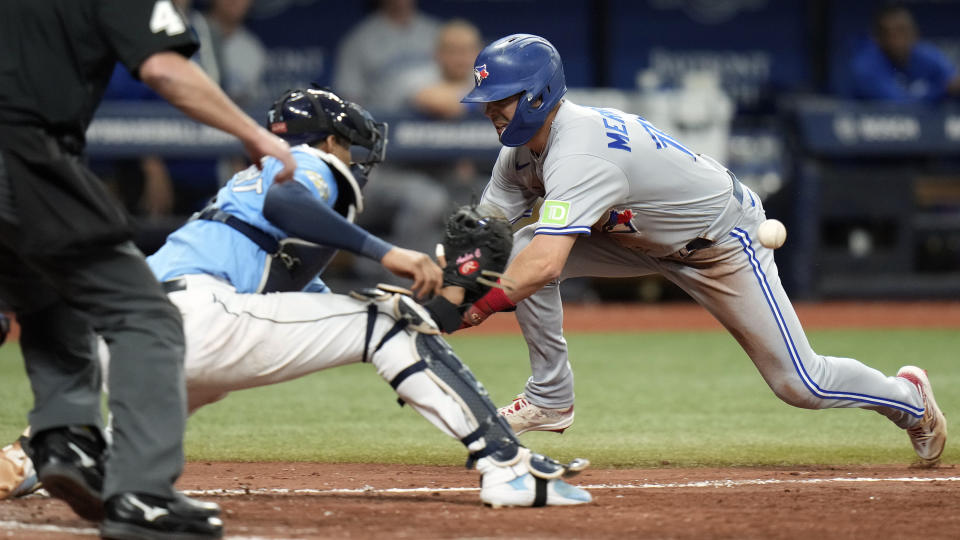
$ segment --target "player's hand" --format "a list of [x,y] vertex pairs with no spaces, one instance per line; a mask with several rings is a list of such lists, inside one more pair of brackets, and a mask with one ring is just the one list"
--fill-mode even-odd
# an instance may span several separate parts
[[273,178],[277,184],[292,179],[297,166],[287,142],[259,126],[250,138],[243,141],[247,154],[260,169],[262,157],[271,156],[279,160],[285,167]]
[[490,289],[486,294],[471,304],[465,312],[462,319],[464,324],[461,328],[468,326],[476,326],[482,323],[493,313],[515,309],[516,303],[507,296],[507,289],[496,287]]
[[411,287],[418,297],[423,297],[439,293],[443,279],[442,269],[434,263],[428,255],[415,251],[397,247],[393,247],[381,260],[381,264],[395,275],[411,279],[415,282]]

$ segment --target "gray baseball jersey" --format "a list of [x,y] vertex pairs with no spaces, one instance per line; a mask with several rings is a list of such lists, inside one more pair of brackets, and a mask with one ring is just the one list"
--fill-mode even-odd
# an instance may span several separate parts
[[[538,198],[543,198],[539,221],[516,232],[513,257],[538,234],[579,234],[560,277],[628,277],[658,273],[680,286],[719,320],[741,344],[771,388],[785,403],[804,408],[856,407],[877,409],[903,428],[913,425],[923,415],[924,405],[914,386],[904,379],[889,377],[855,360],[819,355],[812,350],[778,277],[772,251],[755,242],[757,228],[765,219],[761,201],[730,172],[707,156],[698,155],[639,116],[615,110],[583,107],[567,101],[559,106],[544,152],[538,157],[525,147],[502,149],[481,202],[499,207],[513,222],[528,214]],[[546,408],[566,408],[574,404],[573,377],[562,332],[562,307],[558,283],[552,283],[518,304],[517,316],[529,347],[532,373],[524,390],[530,402]]]

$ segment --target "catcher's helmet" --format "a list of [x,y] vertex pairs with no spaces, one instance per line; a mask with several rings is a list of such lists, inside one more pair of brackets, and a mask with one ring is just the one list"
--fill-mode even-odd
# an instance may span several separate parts
[[347,140],[352,145],[360,146],[369,150],[368,157],[356,163],[368,170],[374,164],[383,161],[386,149],[388,127],[386,123],[377,123],[365,109],[354,103],[344,100],[329,90],[312,88],[290,90],[274,102],[268,113],[267,128],[273,133],[284,139],[291,145],[306,144],[312,145],[332,134]]
[[497,40],[481,51],[475,63],[475,88],[460,101],[481,103],[497,101],[518,94],[522,94],[513,118],[500,137],[502,144],[512,147],[520,146],[529,141],[544,122],[548,114],[566,93],[565,79],[561,59],[555,47],[544,38],[529,34],[514,34]]

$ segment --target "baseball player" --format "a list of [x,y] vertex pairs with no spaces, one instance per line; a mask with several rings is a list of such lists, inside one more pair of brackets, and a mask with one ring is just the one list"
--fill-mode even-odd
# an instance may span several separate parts
[[[448,330],[461,324],[457,307],[468,297],[483,294],[469,291],[474,281],[462,277],[445,280],[441,269],[425,254],[393,246],[351,223],[363,206],[362,189],[369,169],[384,158],[387,126],[374,120],[364,109],[323,89],[292,90],[275,102],[269,113],[268,128],[290,142],[297,166],[293,181],[277,185],[272,179],[282,166],[278,160],[264,159],[262,170],[252,167],[237,174],[218,192],[214,202],[173,233],[148,262],[167,294],[183,315],[187,354],[185,362],[188,412],[223,398],[231,391],[282,382],[331,367],[358,362],[370,362],[403,400],[444,432],[461,440],[470,452],[469,466],[475,465],[482,475],[481,501],[492,506],[570,505],[591,502],[590,494],[563,481],[589,465],[584,459],[565,465],[525,449],[489,400],[484,389],[439,337],[438,324]],[[413,278],[413,289],[423,294],[442,292],[422,306],[390,287],[342,295],[330,293],[318,276],[339,248],[376,260],[396,275]],[[470,245],[459,250],[450,238],[445,241],[450,259],[461,259],[460,251],[489,250],[478,237],[494,235],[487,220],[459,213],[469,230],[457,240]],[[509,224],[503,221],[498,269],[506,266],[511,238]],[[352,144],[368,149],[364,160],[350,165]],[[491,264],[478,259],[478,275]]]
[[755,242],[758,226],[766,219],[760,199],[728,170],[707,156],[696,153],[639,116],[614,109],[579,106],[563,99],[566,89],[560,55],[548,41],[535,35],[517,34],[500,39],[483,50],[476,60],[475,87],[463,101],[483,103],[503,145],[480,203],[499,208],[510,221],[529,215],[536,199],[543,198],[539,221],[516,232],[511,262],[503,275],[511,290],[492,289],[464,314],[465,324],[479,324],[492,313],[516,307],[516,314],[529,348],[532,373],[522,394],[501,411],[518,434],[532,430],[564,431],[574,420],[573,376],[562,331],[562,307],[558,284],[564,279],[578,276],[625,277],[659,273],[679,286],[718,319],[739,342],[776,395],[789,404],[804,408],[856,407],[876,410],[907,431],[922,464],[932,465],[938,462],[946,441],[946,422],[936,403],[925,370],[906,365],[892,378],[853,359],[818,355],[812,349],[778,277],[773,251]]

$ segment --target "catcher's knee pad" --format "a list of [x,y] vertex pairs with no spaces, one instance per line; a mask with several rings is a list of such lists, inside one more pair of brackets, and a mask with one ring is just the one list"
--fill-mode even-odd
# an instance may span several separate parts
[[[358,300],[369,302],[367,308],[367,316],[366,334],[362,362],[368,362],[371,356],[382,348],[384,344],[401,331],[408,330],[422,334],[440,334],[439,330],[427,311],[412,299],[412,292],[403,288],[386,284],[378,284],[376,288],[367,288],[351,291],[348,295]],[[384,334],[376,344],[372,344],[375,321],[379,314],[384,314],[395,320],[394,326]]]

